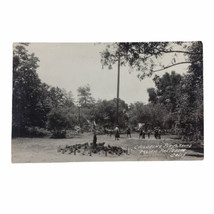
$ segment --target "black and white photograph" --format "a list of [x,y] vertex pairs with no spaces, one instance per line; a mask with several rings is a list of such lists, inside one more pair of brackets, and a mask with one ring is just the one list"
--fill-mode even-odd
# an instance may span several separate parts
[[214,17],[212,1],[186,1],[154,0],[146,1],[138,0],[112,1],[84,0],[74,1],[62,0],[46,1],[8,0],[0,2],[1,44],[0,59],[1,83],[0,128],[1,132],[0,161],[0,213],[7,214],[92,214],[133,214],[137,213],[154,214],[189,214],[214,213],[213,199],[214,185],[213,99],[214,75],[213,68],[214,32],[212,28]]
[[13,43],[13,92],[12,115],[12,163],[61,162],[100,161],[150,161],[203,160],[204,154],[203,79],[203,46],[201,41],[176,42],[131,42],[95,43]]

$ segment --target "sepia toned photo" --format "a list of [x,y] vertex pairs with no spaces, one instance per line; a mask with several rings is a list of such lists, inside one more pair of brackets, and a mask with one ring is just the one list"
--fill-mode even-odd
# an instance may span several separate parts
[[199,40],[192,42],[138,42],[104,43],[13,43],[13,83],[12,126],[12,163],[20,163],[112,161],[171,161],[204,160],[204,126],[203,103],[203,45]]

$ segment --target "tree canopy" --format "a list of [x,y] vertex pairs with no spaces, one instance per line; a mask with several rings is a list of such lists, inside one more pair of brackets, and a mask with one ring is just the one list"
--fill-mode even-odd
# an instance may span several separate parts
[[28,44],[24,44],[20,45],[18,44],[14,46],[13,57],[13,110],[12,108],[13,113],[13,117],[12,121],[13,127],[13,132],[16,132],[16,134],[24,132],[26,126],[44,126],[45,113],[45,109],[42,108],[44,103],[43,97],[41,95],[44,88],[40,80],[36,71],[39,65],[38,66],[39,59],[32,54],[29,54],[25,47]]
[[[137,76],[142,79],[147,76],[151,76],[156,72],[164,70],[183,64],[194,65],[202,63],[202,42],[138,42],[130,43],[126,43],[113,43],[113,45],[107,45],[106,49],[101,53],[101,62],[103,66],[107,66],[111,69],[113,64],[117,63],[119,56],[121,65],[125,65],[142,72]],[[162,59],[167,56],[170,62],[166,62]]]
[[[33,127],[46,128],[53,130],[56,129],[57,123],[63,126],[61,128],[71,127],[73,126],[72,122],[75,121],[74,116],[71,115],[75,108],[71,92],[67,92],[64,90],[57,87],[51,87],[41,81],[36,71],[39,65],[38,66],[39,59],[33,54],[29,54],[26,48],[27,44],[15,44],[13,52],[13,97],[12,120],[12,136],[24,136],[29,134],[28,130]],[[66,117],[67,122],[60,122],[59,119],[64,120],[64,117]],[[55,126],[52,124],[56,124]]]
[[180,74],[176,74],[175,72],[171,72],[171,73],[172,74],[166,73],[161,77],[160,78],[157,74],[153,79],[157,89],[151,88],[150,88],[147,90],[149,95],[149,101],[154,104],[158,103],[162,104],[167,108],[169,112],[171,112],[175,111],[177,104],[177,100],[180,95],[179,91],[179,87],[182,77]]
[[89,106],[94,103],[95,100],[94,99],[91,95],[91,89],[89,85],[87,83],[87,85],[82,87],[80,86],[77,90],[79,99],[78,97],[78,103],[81,107],[85,107]]

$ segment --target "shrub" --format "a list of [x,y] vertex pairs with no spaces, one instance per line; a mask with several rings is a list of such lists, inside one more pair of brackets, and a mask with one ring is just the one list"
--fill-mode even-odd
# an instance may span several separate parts
[[48,130],[50,130],[53,138],[65,138],[66,136],[66,129],[68,128],[69,124],[69,122],[66,116],[62,110],[58,108],[56,109],[54,109],[49,113],[48,118],[48,125],[47,123]]

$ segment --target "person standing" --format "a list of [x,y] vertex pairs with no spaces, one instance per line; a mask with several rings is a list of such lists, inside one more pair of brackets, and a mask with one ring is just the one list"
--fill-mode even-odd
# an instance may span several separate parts
[[129,136],[131,139],[131,130],[129,126],[127,129],[127,138]]
[[149,129],[147,132],[148,139],[150,139],[151,130]]
[[95,120],[92,122],[92,126],[93,140],[93,147],[96,147],[97,143],[96,145],[97,141],[96,130],[96,125],[97,127]]
[[145,139],[145,130],[143,130],[142,134],[142,138]]
[[161,139],[161,129],[159,127],[158,132],[158,139]]
[[141,128],[139,131],[139,140],[141,138],[143,134],[143,130]]
[[115,129],[114,128],[115,136],[115,140],[119,140],[120,136],[119,131],[119,127],[117,125]]
[[158,137],[158,130],[159,129],[155,128],[154,133],[155,139],[159,138]]

